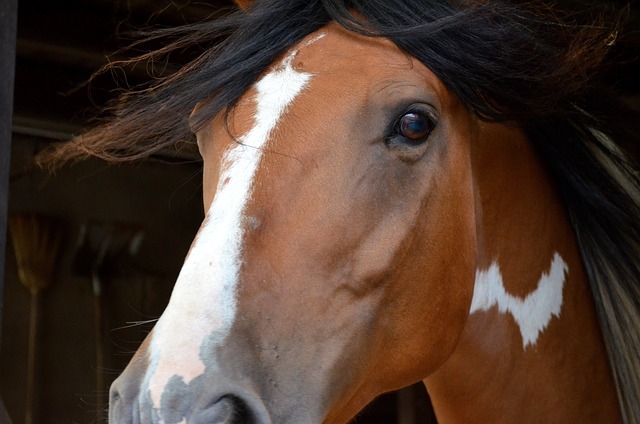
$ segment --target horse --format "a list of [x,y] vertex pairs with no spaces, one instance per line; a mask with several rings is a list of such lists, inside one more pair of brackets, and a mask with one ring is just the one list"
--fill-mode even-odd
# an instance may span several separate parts
[[440,423],[640,422],[640,296],[638,252],[640,237],[640,182],[636,158],[638,112],[619,100],[603,76],[616,59],[610,52],[628,33],[620,14],[532,2],[277,0],[257,0],[221,19],[159,34],[177,39],[144,59],[193,46],[204,47],[199,57],[175,74],[117,100],[109,120],[49,154],[64,160],[92,155],[115,161],[139,159],[193,139],[203,160],[204,220],[187,255],[166,310],[111,389],[109,423],[347,423],[377,395],[424,381]]

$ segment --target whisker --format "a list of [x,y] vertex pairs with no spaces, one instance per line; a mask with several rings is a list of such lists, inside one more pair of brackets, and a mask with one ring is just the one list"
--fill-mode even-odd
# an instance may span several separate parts
[[126,323],[126,325],[118,327],[111,329],[112,332],[121,330],[135,327],[149,324],[154,323],[158,321],[158,317],[153,319],[140,321],[130,321]]

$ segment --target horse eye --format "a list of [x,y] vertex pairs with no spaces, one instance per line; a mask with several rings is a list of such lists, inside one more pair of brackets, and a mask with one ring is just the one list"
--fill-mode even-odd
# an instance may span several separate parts
[[403,115],[398,122],[397,133],[413,144],[417,144],[425,141],[427,137],[433,128],[433,124],[430,118],[423,113],[415,112],[408,112]]
[[398,115],[398,119],[392,122],[387,131],[387,135],[385,139],[385,145],[393,154],[404,162],[411,163],[418,161],[427,151],[430,144],[426,142],[430,135],[436,127],[437,119],[429,106],[421,104],[413,104]]

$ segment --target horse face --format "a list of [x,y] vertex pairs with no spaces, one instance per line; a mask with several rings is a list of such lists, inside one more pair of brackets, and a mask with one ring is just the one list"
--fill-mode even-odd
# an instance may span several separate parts
[[468,315],[475,270],[475,226],[469,148],[476,124],[472,117],[430,71],[389,42],[358,36],[331,24],[301,42],[274,63],[232,109],[220,114],[197,134],[204,162],[204,196],[207,215],[188,255],[165,313],[112,391],[111,418],[116,422],[126,422],[132,414],[147,422],[242,422],[314,423],[347,421],[378,394],[418,381],[442,364],[453,350]]

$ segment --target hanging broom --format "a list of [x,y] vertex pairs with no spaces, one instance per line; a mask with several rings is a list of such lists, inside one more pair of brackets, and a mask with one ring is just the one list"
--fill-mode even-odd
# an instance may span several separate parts
[[132,258],[136,255],[145,234],[137,227],[121,224],[92,222],[81,226],[76,248],[75,268],[78,273],[90,277],[94,296],[96,357],[96,413],[95,422],[103,422],[107,403],[106,396],[108,392],[105,380],[104,305],[103,294],[107,280],[114,272],[119,262],[127,257]]
[[60,226],[50,218],[31,214],[9,214],[8,226],[18,266],[18,275],[21,282],[29,291],[31,295],[28,349],[27,390],[25,424],[31,424],[36,421],[36,365],[38,350],[38,338],[40,307],[40,293],[51,284],[62,239],[62,231]]

